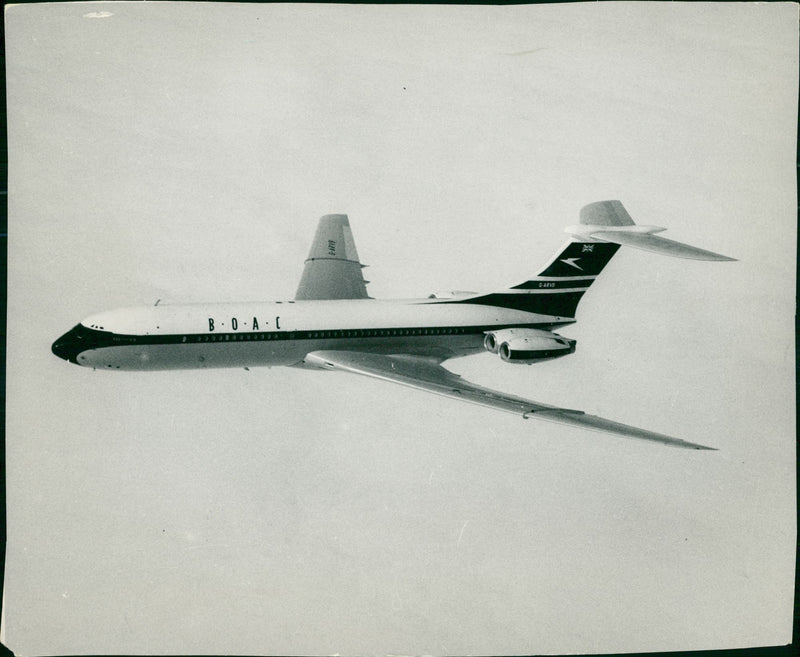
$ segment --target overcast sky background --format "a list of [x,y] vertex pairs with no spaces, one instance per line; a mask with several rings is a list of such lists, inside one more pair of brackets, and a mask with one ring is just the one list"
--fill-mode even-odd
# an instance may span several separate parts
[[[373,654],[507,654],[702,649],[781,644],[791,641],[795,524],[794,296],[796,256],[795,136],[797,112],[797,5],[773,3],[600,3],[500,7],[61,3],[6,8],[10,176],[7,474],[8,528],[3,641],[18,654],[144,653]],[[619,197],[637,223],[669,226],[666,236],[740,259],[734,263],[683,261],[623,248],[578,308],[579,322],[561,332],[579,342],[575,355],[532,367],[513,367],[488,354],[447,364],[476,383],[718,447],[718,452],[695,452],[532,421],[361,377],[283,368],[152,373],[95,372],[62,362],[49,352],[53,340],[92,312],[136,304],[292,298],[320,215],[348,212],[372,297],[406,298],[449,289],[490,290],[523,280],[554,254],[585,203]]]

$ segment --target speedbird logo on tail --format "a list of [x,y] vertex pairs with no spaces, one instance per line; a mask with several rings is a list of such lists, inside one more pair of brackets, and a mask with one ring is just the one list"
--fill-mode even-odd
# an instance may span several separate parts
[[564,263],[582,271],[584,269],[575,262],[581,258],[575,257],[570,257],[572,258],[561,259],[560,261]]

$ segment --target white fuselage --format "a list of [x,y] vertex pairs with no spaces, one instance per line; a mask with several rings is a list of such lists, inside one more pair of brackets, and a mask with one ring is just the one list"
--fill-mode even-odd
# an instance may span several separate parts
[[550,328],[573,322],[572,318],[557,317],[486,305],[454,302],[458,300],[424,299],[393,301],[360,300],[305,301],[172,305],[118,309],[89,317],[54,344],[54,352],[80,365],[99,369],[150,370],[283,365],[301,365],[307,353],[319,350],[344,350],[412,354],[442,359],[472,354],[482,350],[485,331],[508,327]]

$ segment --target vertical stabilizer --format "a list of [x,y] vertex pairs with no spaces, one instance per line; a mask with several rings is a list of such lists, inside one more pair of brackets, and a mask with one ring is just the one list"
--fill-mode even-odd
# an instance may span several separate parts
[[361,271],[363,266],[359,261],[347,214],[330,214],[321,218],[308,256],[295,298],[301,300],[346,299],[358,299],[369,298],[366,289],[366,284]]
[[655,234],[666,229],[660,227],[636,225],[620,201],[608,200],[591,203],[580,210],[580,224],[565,229],[572,237],[547,264],[532,278],[504,290],[459,300],[458,302],[497,306],[557,317],[561,319],[574,317],[580,299],[618,250],[621,244],[676,257],[703,260],[734,260],[728,257],[667,239]]

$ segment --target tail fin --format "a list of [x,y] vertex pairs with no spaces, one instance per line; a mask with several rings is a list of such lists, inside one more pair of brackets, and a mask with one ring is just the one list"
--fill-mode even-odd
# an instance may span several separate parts
[[366,284],[361,271],[364,266],[360,263],[347,214],[330,214],[321,218],[311,247],[295,297],[296,300],[347,299],[356,299],[369,298],[366,289]]
[[636,226],[619,200],[594,202],[580,211],[580,225],[566,228],[572,237],[550,261],[531,279],[502,291],[459,300],[459,302],[503,307],[556,317],[560,320],[574,317],[580,299],[622,244],[677,257],[708,260],[730,260],[734,259],[660,237],[652,234],[666,229],[653,226]]

